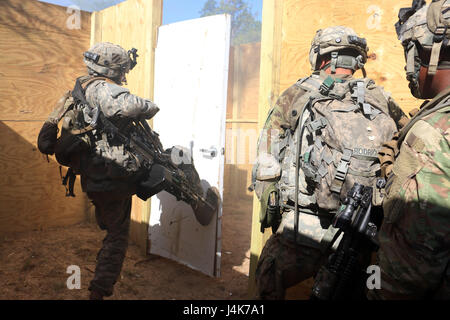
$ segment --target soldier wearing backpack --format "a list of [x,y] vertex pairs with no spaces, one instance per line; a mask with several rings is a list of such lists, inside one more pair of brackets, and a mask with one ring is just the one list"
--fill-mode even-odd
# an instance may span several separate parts
[[390,95],[368,78],[354,79],[352,73],[361,68],[365,77],[364,65],[367,61],[368,44],[349,27],[337,26],[317,31],[310,52],[310,61],[313,72],[311,76],[301,79],[283,93],[269,113],[265,126],[258,143],[258,156],[253,173],[253,187],[261,203],[260,223],[262,229],[272,227],[273,234],[264,247],[257,265],[256,278],[258,297],[262,299],[284,299],[286,289],[315,275],[340,240],[335,238],[337,231],[331,223],[347,193],[355,182],[374,188],[373,203],[379,207],[381,203],[381,195],[376,185],[380,169],[377,154],[384,141],[391,139],[401,126],[406,118]]
[[399,15],[400,20],[396,26],[399,39],[404,47],[406,62],[406,72],[412,94],[418,99],[433,99],[425,102],[407,126],[390,142],[380,152],[381,167],[387,178],[386,190],[387,194],[383,204],[385,218],[379,235],[380,247],[378,254],[378,261],[381,271],[381,289],[369,291],[369,299],[450,299],[450,148],[450,22],[450,1],[442,0],[434,1],[428,5],[422,0],[414,0],[411,8],[401,9]]
[[[136,182],[139,177],[140,164],[137,157],[123,143],[96,127],[100,118],[105,117],[117,127],[124,135],[130,135],[132,130],[131,121],[150,119],[160,110],[152,101],[134,95],[120,85],[127,81],[125,76],[136,64],[136,49],[127,51],[117,45],[105,42],[97,44],[84,53],[84,61],[87,66],[88,75],[78,78],[73,90],[68,92],[61,98],[56,107],[42,127],[38,139],[39,150],[45,154],[54,154],[60,164],[69,167],[68,175],[65,180],[69,182],[68,195],[73,195],[73,185],[76,175],[81,175],[81,186],[95,206],[96,219],[100,229],[108,231],[98,256],[94,279],[90,282],[91,299],[100,299],[113,294],[113,287],[120,273],[127,249],[132,195],[136,193]],[[63,119],[61,135],[57,139],[58,123]]]

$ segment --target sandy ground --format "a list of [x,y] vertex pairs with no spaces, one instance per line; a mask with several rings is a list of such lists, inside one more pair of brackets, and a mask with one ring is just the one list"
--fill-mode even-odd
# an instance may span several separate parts
[[[87,299],[89,293],[87,289],[95,268],[95,259],[105,233],[93,224],[84,223],[74,226],[10,235],[1,239],[0,248],[0,299]],[[233,211],[224,208],[222,255],[222,274],[220,278],[212,278],[172,261],[156,256],[143,256],[136,244],[130,244],[120,278],[115,287],[114,295],[108,299],[247,299],[251,218],[251,210]],[[81,289],[67,290],[66,281],[69,276],[66,272],[69,265],[78,265],[81,270]]]
[[[96,256],[105,233],[95,225],[87,222],[73,226],[16,234],[0,238],[0,299],[87,299],[89,295],[88,287],[94,271]],[[252,299],[248,294],[248,276],[250,252],[251,202],[247,204],[239,206],[241,211],[232,210],[224,205],[222,232],[223,230],[221,278],[212,278],[172,261],[158,256],[144,256],[136,245],[130,243],[120,278],[116,284],[113,296],[107,299],[134,300],[153,299],[225,300]],[[67,278],[71,275],[66,272],[69,265],[78,265],[81,271],[81,289],[68,290],[66,284]],[[308,288],[302,285],[290,289],[287,293],[287,299],[307,298]]]

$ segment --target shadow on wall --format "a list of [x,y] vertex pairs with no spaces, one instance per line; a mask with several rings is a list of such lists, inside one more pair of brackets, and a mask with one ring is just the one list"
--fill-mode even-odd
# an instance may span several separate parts
[[75,198],[65,198],[65,190],[61,183],[58,164],[49,156],[49,161],[40,153],[35,144],[42,122],[6,122],[0,121],[0,234],[44,229],[50,227],[72,225],[85,220],[88,203],[86,198],[82,191],[78,180],[75,186]]

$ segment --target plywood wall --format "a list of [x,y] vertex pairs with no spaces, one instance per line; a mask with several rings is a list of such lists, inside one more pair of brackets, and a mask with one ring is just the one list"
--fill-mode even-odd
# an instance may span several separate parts
[[77,223],[85,219],[85,214],[88,203],[78,182],[75,187],[76,198],[65,198],[65,190],[60,181],[58,165],[52,156],[48,162],[38,151],[36,145],[37,136],[44,120],[53,109],[55,103],[65,91],[73,88],[75,78],[83,74],[85,69],[82,59],[82,50],[89,48],[90,34],[90,13],[67,11],[67,8],[31,0],[1,0],[0,5],[0,110],[0,235],[15,232],[34,230],[55,226],[62,226]]
[[337,0],[333,1],[319,0],[302,1],[298,0],[280,0],[283,4],[281,47],[280,82],[280,89],[284,90],[294,83],[299,78],[310,74],[310,65],[308,57],[311,42],[317,29],[335,25],[343,25],[351,27],[361,36],[366,38],[370,49],[369,54],[370,58],[366,66],[368,77],[374,79],[377,84],[385,87],[404,110],[408,111],[420,104],[410,93],[404,69],[405,63],[402,46],[397,39],[394,25],[398,20],[398,14],[399,8],[411,6],[411,0],[380,0],[376,1],[370,0]]
[[256,145],[259,133],[258,126],[258,106],[259,84],[260,58],[260,43],[251,43],[230,48],[230,60],[228,94],[227,113],[226,140],[224,181],[224,206],[243,208],[248,212],[252,209],[247,207],[251,205],[252,197],[252,193],[247,189],[251,182],[251,176],[252,166],[256,157]]
[[[405,63],[402,46],[397,39],[394,26],[397,19],[399,8],[411,6],[411,0],[377,0],[337,0],[333,1],[319,0],[263,0],[263,18],[261,50],[261,72],[259,106],[259,128],[262,128],[269,109],[273,105],[280,94],[300,78],[309,75],[311,71],[308,56],[312,39],[318,29],[336,25],[345,25],[351,27],[361,36],[366,38],[368,42],[370,59],[366,65],[367,75],[387,90],[406,112],[418,106],[419,102],[411,96],[404,70]],[[261,234],[259,230],[259,202],[254,198],[249,289],[250,296],[255,293],[254,274],[259,255],[271,232]],[[357,72],[357,76],[361,77],[361,73]]]
[[[157,41],[157,31],[162,22],[162,0],[128,0],[117,5],[92,14],[91,45],[100,42],[111,42],[119,45],[128,50],[133,47],[137,49],[139,54],[137,66],[127,75],[128,83],[128,87],[132,93],[145,98],[153,99],[154,77],[154,54]],[[133,198],[132,221],[130,232],[130,238],[139,245],[145,252],[147,244],[147,232],[149,217],[149,201],[144,202],[135,197]]]

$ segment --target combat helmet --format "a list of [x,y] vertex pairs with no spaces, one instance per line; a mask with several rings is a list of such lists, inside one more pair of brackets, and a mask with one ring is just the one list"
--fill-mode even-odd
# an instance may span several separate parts
[[[436,73],[438,69],[450,69],[450,62],[446,61],[441,61],[440,56],[443,49],[449,47],[450,31],[450,0],[435,0],[427,5],[425,0],[414,0],[411,8],[401,8],[399,14],[399,20],[396,24],[396,29],[398,37],[404,48],[406,63],[406,70],[407,78],[411,92],[416,98],[421,98],[421,94],[419,88],[419,74],[421,66],[428,67],[428,75],[432,76]],[[429,60],[427,55],[423,52],[429,53]]]
[[112,79],[118,83],[126,82],[125,74],[134,68],[137,63],[136,58],[138,57],[137,53],[137,49],[130,49],[128,52],[120,46],[107,42],[94,44],[87,52],[84,52],[84,62],[87,66],[90,74],[97,74]]
[[359,37],[353,29],[343,26],[336,26],[318,30],[312,42],[309,57],[313,72],[319,70],[319,58],[331,53],[331,60],[330,64],[332,73],[336,73],[336,68],[344,68],[354,70],[362,69],[365,74],[364,66],[367,61],[367,55],[368,49],[366,39]]

